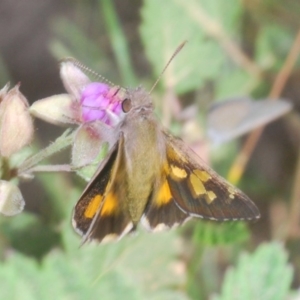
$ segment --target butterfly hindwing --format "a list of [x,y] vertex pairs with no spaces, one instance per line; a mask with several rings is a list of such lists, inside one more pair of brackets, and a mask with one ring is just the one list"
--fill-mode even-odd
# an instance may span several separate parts
[[115,178],[123,178],[120,173],[124,171],[122,152],[123,140],[122,135],[119,140],[111,150],[104,161],[101,164],[87,187],[83,193],[75,207],[73,217],[73,225],[76,231],[83,236],[83,241],[95,239],[99,241],[118,238],[130,231],[133,230],[133,225],[128,214],[126,209],[123,209],[122,196],[126,193],[125,188],[122,182],[117,182]]
[[190,218],[189,215],[182,211],[176,204],[170,190],[169,184],[167,180],[167,176],[165,172],[163,172],[162,176],[160,176],[155,185],[149,201],[146,207],[144,215],[142,216],[141,223],[146,229],[154,231],[158,231],[182,224],[185,221]]
[[167,178],[171,193],[174,198],[176,203],[181,210],[192,216],[221,221],[232,220],[249,220],[258,219],[260,215],[258,210],[254,203],[243,193],[238,189],[234,187],[211,169],[190,149],[179,139],[175,138],[169,134],[165,133],[166,143],[166,153],[169,171]]

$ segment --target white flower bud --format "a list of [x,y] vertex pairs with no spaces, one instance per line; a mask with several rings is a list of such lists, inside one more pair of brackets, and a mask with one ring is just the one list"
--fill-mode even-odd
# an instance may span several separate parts
[[29,113],[28,108],[28,103],[26,99],[19,90],[19,86],[17,86],[11,90],[7,93],[2,92],[2,101],[0,105],[0,152],[3,157],[8,157],[30,143],[33,137],[34,130],[33,125],[32,119]]
[[25,204],[23,197],[18,187],[12,183],[7,181],[1,180],[0,181],[0,213],[7,216],[12,216],[18,214],[23,211]]

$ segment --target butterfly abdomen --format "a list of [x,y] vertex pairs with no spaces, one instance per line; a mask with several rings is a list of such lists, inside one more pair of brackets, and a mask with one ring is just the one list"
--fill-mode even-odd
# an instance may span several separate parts
[[[162,163],[158,160],[160,156],[156,145],[158,137],[156,124],[145,118],[143,122],[136,123],[132,122],[130,127],[135,126],[124,133],[124,145],[126,161],[126,167],[127,171],[126,173],[127,191],[128,191],[126,199],[130,216],[134,224],[137,224],[140,220],[143,214],[153,188],[155,177],[159,172],[159,167]],[[133,131],[135,135],[134,139],[131,138]]]

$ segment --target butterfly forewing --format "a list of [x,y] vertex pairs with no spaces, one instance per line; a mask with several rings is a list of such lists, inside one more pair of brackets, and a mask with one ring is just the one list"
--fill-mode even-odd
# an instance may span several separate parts
[[[122,155],[123,138],[121,137],[118,142],[112,149],[105,160],[101,164],[98,170],[83,193],[74,209],[73,221],[73,225],[77,232],[83,236],[83,241],[95,239],[99,241],[105,240],[117,239],[134,228],[127,211],[124,207],[123,197],[126,193],[125,188],[123,183],[118,181],[118,178],[124,178],[120,172],[125,172]],[[116,175],[118,172],[118,177]]]
[[190,149],[179,139],[177,139],[170,135],[165,133],[166,143],[167,158],[169,169],[169,174],[167,178],[171,193],[174,198],[176,203],[181,210],[192,216],[221,221],[232,220],[249,220],[258,219],[260,215],[258,210],[254,203],[243,193],[213,171]]

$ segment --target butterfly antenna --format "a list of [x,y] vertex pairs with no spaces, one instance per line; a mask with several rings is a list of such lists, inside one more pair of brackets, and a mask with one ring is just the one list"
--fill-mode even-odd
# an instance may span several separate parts
[[180,44],[172,55],[171,57],[162,71],[155,82],[150,90],[149,94],[151,94],[154,89],[160,80],[162,76],[172,61],[179,52],[180,52],[187,42],[188,41],[185,41]]
[[[103,76],[89,68],[82,63],[77,60],[73,58],[67,58],[62,61],[64,61],[71,62],[85,73],[88,74],[89,74],[96,78],[95,79],[105,83],[111,86],[111,87],[116,86],[116,85],[107,79]],[[122,89],[123,91],[123,88],[119,88],[118,90]]]

